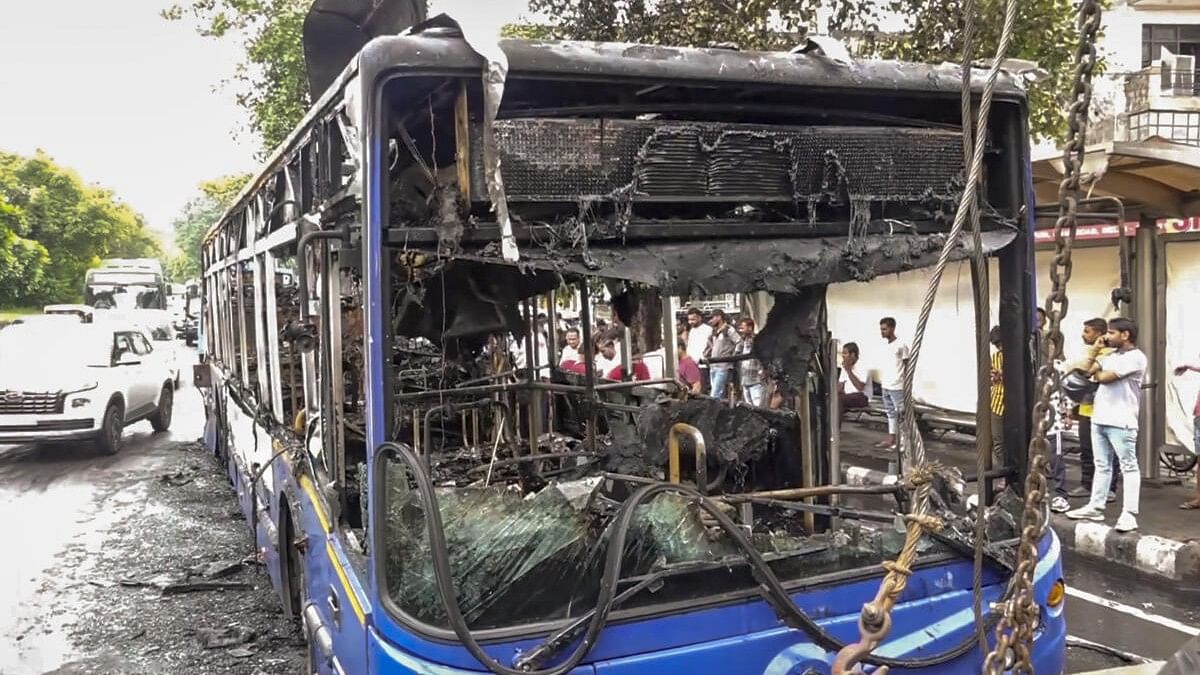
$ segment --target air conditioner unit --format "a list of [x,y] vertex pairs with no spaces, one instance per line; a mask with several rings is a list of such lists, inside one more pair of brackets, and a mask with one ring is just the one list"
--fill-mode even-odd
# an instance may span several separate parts
[[1179,55],[1175,57],[1175,80],[1174,87],[1176,95],[1192,95],[1195,75],[1195,57],[1191,55]]

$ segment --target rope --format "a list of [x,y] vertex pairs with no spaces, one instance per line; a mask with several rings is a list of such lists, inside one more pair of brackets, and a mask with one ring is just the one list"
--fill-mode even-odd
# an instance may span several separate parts
[[[909,357],[905,362],[904,373],[904,423],[908,439],[902,439],[901,449],[905,451],[903,440],[911,440],[912,464],[920,465],[925,463],[925,447],[917,430],[912,398],[912,385],[929,318],[943,274],[977,197],[978,187],[982,172],[984,143],[973,143],[971,162],[968,171],[967,180],[952,227],[935,267],[926,293],[918,320]],[[1007,0],[1003,27],[996,53],[982,92],[974,136],[981,139],[986,137],[995,84],[999,75],[1001,62],[1007,52],[1012,36],[1016,13],[1016,0]]]
[[[928,514],[931,479],[937,468],[926,463],[924,443],[916,423],[912,398],[912,386],[924,336],[940,283],[952,253],[962,234],[968,218],[974,211],[983,165],[984,143],[964,140],[964,152],[969,144],[971,150],[966,182],[953,223],[933,271],[920,312],[909,358],[905,361],[903,387],[904,417],[900,442],[902,460],[906,450],[911,451],[911,461],[905,474],[918,490],[910,513],[906,518],[907,527],[905,544],[896,560],[884,564],[886,574],[875,599],[864,606],[860,615],[860,641],[844,648],[835,659],[833,673],[840,675],[848,673],[861,674],[855,665],[886,638],[891,626],[890,613],[907,584],[918,545],[925,531],[941,529],[941,521]],[[985,138],[996,81],[1012,38],[1016,14],[1016,0],[1006,0],[1004,22],[998,46],[984,85],[973,138]],[[968,85],[964,107],[966,114],[970,115],[969,86],[970,80],[969,63],[963,63],[964,79]],[[887,668],[879,668],[876,675],[886,675]],[[965,135],[970,125],[964,124]]]
[[[983,570],[986,503],[985,472],[990,468],[991,440],[993,436],[989,388],[990,368],[987,336],[990,331],[990,289],[986,261],[982,253],[981,227],[978,200],[969,203],[974,252],[971,258],[972,287],[974,291],[977,373],[976,441],[977,510],[974,531],[972,602],[977,640],[982,658],[986,659],[988,651],[987,633],[983,613]],[[975,0],[965,0],[963,8],[963,41],[961,100],[961,119],[964,166],[968,166],[973,155],[972,113],[970,84],[974,54],[975,24]]]

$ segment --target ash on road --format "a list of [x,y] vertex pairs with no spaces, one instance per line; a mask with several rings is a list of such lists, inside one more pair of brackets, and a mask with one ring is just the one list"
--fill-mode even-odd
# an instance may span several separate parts
[[[59,675],[182,673],[202,675],[270,675],[303,672],[304,639],[296,625],[285,620],[265,572],[256,562],[250,532],[216,460],[198,444],[179,440],[199,435],[199,402],[179,407],[175,435],[150,435],[148,425],[138,424],[126,434],[123,451],[115,457],[99,457],[87,446],[0,448],[0,517],[18,528],[0,562],[0,641],[12,647],[0,650],[0,675],[54,674]],[[198,584],[223,588],[188,592]],[[192,390],[178,398],[199,399]]]

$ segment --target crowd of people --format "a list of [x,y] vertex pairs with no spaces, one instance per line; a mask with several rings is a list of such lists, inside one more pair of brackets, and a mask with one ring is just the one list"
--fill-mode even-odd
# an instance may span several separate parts
[[[1052,510],[1073,519],[1103,521],[1105,505],[1122,499],[1121,512],[1114,529],[1124,532],[1137,530],[1141,480],[1137,446],[1143,381],[1148,358],[1138,347],[1138,329],[1133,320],[1093,318],[1082,323],[1083,356],[1079,361],[1054,363],[1063,376],[1063,387],[1055,397],[1050,427],[1052,436],[1073,427],[1078,431],[1081,472],[1079,485],[1067,486],[1060,435],[1051,446]],[[734,321],[720,308],[706,315],[695,307],[688,309],[677,331],[675,381],[689,393],[757,406],[784,407],[785,401],[753,354],[756,324],[749,316]],[[624,327],[599,321],[592,327],[593,345],[583,345],[583,333],[576,325],[559,326],[558,367],[564,371],[585,374],[587,360],[591,358],[597,377],[609,380],[627,379],[620,346]],[[875,447],[896,449],[903,397],[903,372],[911,351],[910,343],[898,336],[896,319],[886,316],[879,321],[878,384],[887,423],[887,434]],[[875,390],[875,382],[862,362],[859,344],[847,341],[842,347],[837,392],[841,412],[867,408]],[[1004,353],[1000,327],[995,326],[989,337],[992,345],[990,407],[994,467],[1003,465],[1005,397],[1004,388]],[[631,379],[639,382],[662,379],[666,352],[660,349],[632,356]],[[548,321],[541,314],[532,340],[540,370],[550,368]],[[509,348],[514,368],[528,368],[527,343],[514,339]],[[1200,449],[1200,396],[1195,405],[1196,447]],[[1200,371],[1200,362],[1177,367],[1175,376]],[[1195,498],[1180,505],[1181,509],[1200,510],[1200,484]],[[1045,313],[1038,309],[1038,330],[1045,332]],[[1071,499],[1086,499],[1082,506],[1072,509]]]

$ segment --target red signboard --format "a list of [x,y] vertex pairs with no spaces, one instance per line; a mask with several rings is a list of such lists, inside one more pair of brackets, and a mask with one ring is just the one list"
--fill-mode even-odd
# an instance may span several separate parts
[[[1114,239],[1120,236],[1121,228],[1115,224],[1102,224],[1098,225],[1082,225],[1077,227],[1076,234],[1076,240],[1081,241]],[[1185,219],[1162,219],[1157,222],[1157,226],[1161,233],[1165,235],[1193,232],[1200,232],[1200,218],[1193,217]],[[1053,243],[1054,239],[1053,229],[1040,229],[1035,232],[1035,242],[1039,244],[1046,243]],[[1138,226],[1136,222],[1127,222],[1124,226],[1124,235],[1131,237],[1135,235]]]

